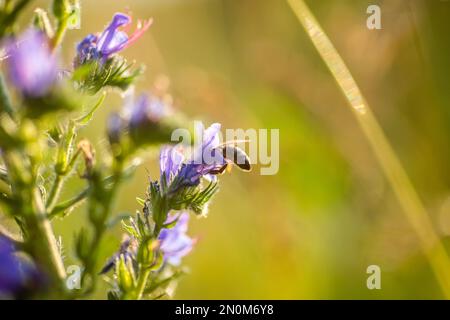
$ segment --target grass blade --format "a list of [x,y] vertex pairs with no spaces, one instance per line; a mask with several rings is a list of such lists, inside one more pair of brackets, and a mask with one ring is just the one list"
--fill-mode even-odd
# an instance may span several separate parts
[[446,298],[450,300],[450,260],[446,251],[435,230],[427,212],[398,158],[361,92],[357,84],[343,60],[303,0],[286,0],[303,26],[317,50],[338,84],[350,106],[380,165],[406,216],[416,233],[426,256]]

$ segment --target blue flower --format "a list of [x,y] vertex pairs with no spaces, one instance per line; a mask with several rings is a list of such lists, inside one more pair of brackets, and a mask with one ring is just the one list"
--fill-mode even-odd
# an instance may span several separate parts
[[184,160],[184,157],[180,149],[176,147],[170,147],[166,146],[161,149],[160,155],[160,171],[161,179],[164,177],[167,184],[169,184],[177,174],[181,167]]
[[[188,236],[186,233],[188,228],[189,215],[186,211],[180,214],[180,215],[176,224],[173,228],[169,229],[163,229],[160,233],[158,239],[160,242],[160,249],[163,253],[164,261],[172,265],[177,266],[181,265],[181,259],[185,256],[190,253],[196,241]],[[174,217],[172,216],[167,219],[173,221]]]
[[76,64],[79,65],[83,64],[88,61],[91,60],[97,60],[101,58],[101,54],[97,49],[96,43],[97,39],[96,35],[90,34],[84,38],[77,46],[77,59]]
[[209,128],[205,129],[201,123],[202,141],[194,150],[194,154],[191,160],[182,169],[182,175],[184,174],[186,178],[189,178],[192,183],[197,184],[199,183],[201,177],[213,182],[217,180],[216,176],[220,170],[227,162],[225,158],[224,158],[220,149],[220,136],[221,124],[217,123],[213,123]]
[[76,64],[82,64],[87,61],[100,59],[103,63],[113,55],[121,51],[130,45],[140,37],[150,26],[152,22],[151,20],[143,21],[138,21],[138,26],[136,30],[133,34],[129,35],[120,29],[127,26],[132,22],[131,16],[121,13],[115,13],[111,22],[100,35],[88,34],[77,46],[77,57]]
[[162,100],[155,96],[147,95],[143,93],[131,107],[129,111],[130,115],[130,119],[129,124],[130,128],[134,128],[151,123],[156,123],[160,120],[167,115],[168,110],[166,106]]
[[20,265],[18,260],[14,254],[14,250],[13,246],[6,238],[0,237],[0,295],[4,295],[13,293],[17,291],[22,285],[22,277],[20,271]]
[[107,132],[110,143],[115,144],[120,142],[120,136],[122,132],[123,128],[123,123],[122,119],[118,113],[111,113],[107,120]]
[[47,37],[40,31],[33,29],[29,29],[16,40],[8,44],[7,49],[8,59],[7,64],[10,78],[13,84],[26,96],[35,98],[45,96],[51,89],[57,80],[58,76],[57,63],[57,59],[52,53],[49,46]]
[[37,270],[34,266],[25,260],[17,256],[13,244],[6,238],[0,236],[0,298],[5,297],[9,298],[25,292],[28,289],[36,289],[40,286],[44,285],[45,279],[44,275]]
[[[199,185],[202,177],[212,182],[217,180],[216,176],[227,163],[220,150],[220,135],[221,124],[215,123],[205,130],[202,123],[201,131],[202,133],[202,141],[194,150],[192,157],[188,161],[184,162],[180,156],[180,152],[173,147],[171,148],[167,147],[162,150],[160,160],[160,164],[161,172],[165,174],[167,183],[173,182],[171,189],[172,193],[183,187],[191,187]],[[167,178],[174,177],[171,179]]]

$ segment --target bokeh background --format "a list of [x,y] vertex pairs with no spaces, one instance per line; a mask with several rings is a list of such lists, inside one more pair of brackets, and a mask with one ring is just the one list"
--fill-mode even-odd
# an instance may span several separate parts
[[[416,239],[341,93],[286,2],[281,0],[83,0],[82,5],[82,29],[68,33],[63,62],[68,65],[73,57],[75,44],[87,33],[101,31],[116,11],[129,11],[137,18],[153,17],[155,23],[144,36],[124,53],[127,58],[147,65],[145,76],[137,84],[137,91],[149,90],[161,76],[170,80],[170,89],[176,108],[191,118],[223,123],[224,128],[280,128],[280,170],[276,176],[260,176],[258,166],[250,175],[236,171],[221,178],[221,192],[216,196],[207,219],[193,219],[190,234],[200,238],[196,248],[184,262],[191,272],[180,280],[175,299],[320,299],[441,298],[441,294]],[[450,2],[435,0],[325,0],[307,2],[345,60],[387,134],[425,204],[440,235],[446,239],[450,234],[450,54]],[[156,179],[158,173],[156,157],[149,157],[132,180],[122,187],[114,214],[134,213],[139,207],[134,198],[144,197],[149,176]],[[120,95],[113,93],[109,98],[93,124],[81,134],[98,146],[97,155],[102,157],[105,118],[111,110],[120,108]],[[84,210],[82,206],[65,220],[56,222],[56,233],[62,236],[67,264],[76,263],[71,250],[74,232],[84,223]],[[366,268],[374,263],[382,269],[382,290],[369,291],[366,286]],[[366,8],[372,4],[380,5],[382,12],[382,30],[368,30]],[[118,225],[105,240],[104,260],[118,247],[121,231]],[[71,179],[72,186],[78,186],[78,179]],[[38,1],[45,9],[48,1]]]

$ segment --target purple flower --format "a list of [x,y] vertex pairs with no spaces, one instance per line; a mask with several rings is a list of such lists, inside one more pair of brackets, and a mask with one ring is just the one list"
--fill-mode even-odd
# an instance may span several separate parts
[[213,123],[209,128],[205,129],[203,123],[200,123],[199,131],[202,136],[202,141],[200,145],[194,151],[194,159],[193,159],[195,163],[204,163],[208,161],[213,153],[213,150],[220,146],[220,136],[219,136],[221,128],[221,124],[217,123]]
[[133,34],[129,35],[120,29],[131,24],[132,20],[130,16],[122,13],[115,13],[111,22],[99,36],[90,34],[83,39],[77,46],[77,60],[76,64],[82,64],[91,59],[101,59],[103,63],[114,54],[119,52],[129,46],[135,41],[150,27],[152,20],[143,21],[139,20],[137,28]]
[[52,53],[49,47],[47,37],[41,32],[35,29],[28,29],[21,37],[14,41],[10,42],[7,46],[8,62],[7,62],[10,78],[12,82],[25,96],[32,97],[41,97],[46,95],[50,90],[57,80],[58,75],[57,64],[57,59]]
[[121,134],[123,129],[123,123],[122,119],[119,114],[115,113],[111,113],[107,120],[107,131],[109,140],[111,144],[119,143]]
[[[172,168],[170,174],[176,178],[167,181],[175,181],[175,186],[172,186],[172,191],[175,191],[182,187],[196,186],[200,184],[201,177],[213,182],[217,180],[216,176],[227,163],[219,149],[220,145],[220,139],[219,135],[221,126],[219,123],[215,123],[205,130],[202,123],[201,125],[202,141],[194,150],[193,155],[189,161],[182,163],[173,159],[173,157],[177,154],[172,151],[164,150],[164,155],[162,152],[160,164],[162,172],[166,172],[166,168]],[[171,166],[169,162],[175,162],[177,166]],[[172,156],[167,156],[168,153]]]
[[187,176],[191,176],[191,179],[197,177],[192,173],[196,171],[198,175],[205,178],[210,181],[217,181],[216,177],[217,171],[221,169],[227,162],[223,156],[221,151],[218,149],[220,145],[220,136],[221,124],[217,123],[213,123],[209,128],[205,129],[204,128],[203,124],[201,124],[202,140],[201,144],[195,148],[192,161],[186,166],[185,172]]
[[0,295],[4,295],[13,293],[17,291],[22,285],[22,277],[20,271],[20,265],[18,260],[14,254],[14,249],[12,244],[4,237],[0,237]]
[[[160,233],[158,239],[160,242],[160,249],[162,252],[164,257],[164,261],[170,264],[175,266],[179,266],[182,258],[188,254],[192,249],[196,241],[188,236],[186,233],[188,228],[189,215],[186,211],[180,214],[180,215],[176,224],[173,228],[169,229],[163,229]],[[167,219],[169,221],[173,221],[174,217],[173,215]]]
[[77,46],[77,55],[76,66],[84,64],[87,61],[91,60],[96,60],[101,58],[101,54],[97,49],[96,43],[97,39],[96,35],[90,34],[84,38]]
[[139,127],[141,125],[145,125],[149,123],[156,123],[160,120],[165,116],[166,116],[168,111],[166,106],[163,101],[155,96],[150,96],[143,93],[131,107],[131,110],[128,110],[130,114],[130,119],[129,123],[131,128]]
[[27,289],[37,288],[44,284],[44,275],[39,272],[35,267],[25,260],[18,257],[15,253],[15,249],[12,243],[6,238],[0,236],[0,297],[13,297],[22,292],[22,293]]
[[199,185],[202,177],[212,182],[217,180],[216,175],[219,174],[227,163],[227,160],[224,158],[220,149],[220,139],[219,135],[221,126],[219,123],[215,123],[205,130],[202,123],[201,127],[202,137],[201,143],[195,149],[192,156],[189,161],[184,161],[184,157],[180,146],[168,147],[163,147],[160,154],[160,162],[161,184],[165,176],[165,182],[169,187],[171,194],[185,187],[194,187]]
[[160,172],[161,178],[165,175],[165,181],[169,184],[177,174],[181,167],[184,157],[180,150],[176,147],[170,147],[166,146],[161,149],[160,155]]

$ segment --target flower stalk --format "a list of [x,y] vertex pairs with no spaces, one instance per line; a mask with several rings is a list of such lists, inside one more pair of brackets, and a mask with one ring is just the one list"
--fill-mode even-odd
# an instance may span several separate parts
[[[140,163],[139,150],[150,147],[159,147],[170,142],[173,131],[187,124],[171,110],[171,99],[154,92],[143,94],[137,99],[128,95],[135,90],[128,90],[143,68],[135,69],[119,54],[144,34],[151,24],[151,19],[138,20],[135,30],[129,34],[132,16],[117,12],[103,32],[88,34],[78,43],[73,64],[61,68],[60,50],[66,31],[79,26],[80,10],[79,0],[54,0],[51,13],[36,8],[32,26],[15,36],[11,33],[18,14],[30,0],[3,1],[0,7],[0,37],[4,46],[1,57],[8,77],[0,76],[0,201],[2,211],[20,230],[22,239],[17,239],[0,225],[0,270],[8,270],[7,281],[0,277],[0,297],[17,298],[26,292],[26,298],[42,297],[46,298],[71,299],[90,296],[97,287],[99,271],[103,274],[114,268],[115,276],[108,298],[119,299],[139,299],[161,297],[169,284],[182,274],[181,259],[191,251],[196,241],[187,235],[189,210],[198,215],[206,213],[210,200],[217,191],[217,176],[229,165],[219,146],[220,124],[216,123],[206,130],[201,145],[201,152],[207,151],[219,156],[209,163],[199,159],[185,159],[176,148],[164,147],[160,159],[161,178],[151,182],[147,192],[148,198],[142,201],[143,209],[129,225],[122,221],[127,234],[119,249],[101,270],[98,265],[106,232],[118,221],[130,215],[112,216],[119,187]],[[74,251],[82,271],[80,275],[81,289],[76,291],[66,280],[62,241],[56,241],[51,221],[56,217],[63,219],[68,213],[86,199],[87,227],[76,230]],[[77,140],[78,129],[87,126],[104,100],[108,87],[126,91],[127,97],[122,111],[110,115],[106,135],[110,147],[97,162],[93,145],[86,139]],[[74,197],[60,201],[60,196],[71,173],[82,169],[80,157],[84,158],[84,172],[77,175],[88,185],[74,192]],[[99,91],[105,91],[91,109],[82,111],[85,99],[92,99]],[[14,94],[9,96],[10,87]]]

